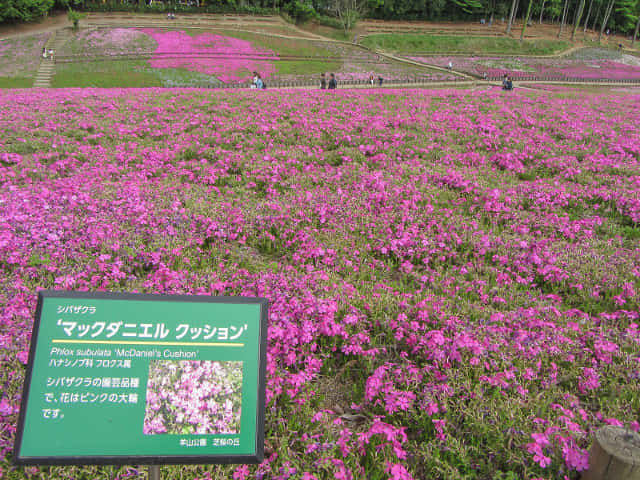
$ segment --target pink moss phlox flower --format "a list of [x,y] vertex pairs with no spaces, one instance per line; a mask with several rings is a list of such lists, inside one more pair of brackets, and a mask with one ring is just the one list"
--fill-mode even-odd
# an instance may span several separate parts
[[394,463],[395,464],[387,463],[386,468],[385,466],[385,471],[390,475],[388,480],[413,480],[413,477],[402,464]]
[[250,80],[253,71],[259,71],[263,78],[267,78],[275,73],[275,67],[272,62],[279,58],[272,52],[267,50],[254,47],[251,42],[230,37],[206,33],[192,36],[180,31],[164,31],[149,29],[140,30],[149,35],[157,42],[157,46],[150,61],[151,66],[155,68],[184,68],[191,71],[195,71],[214,76],[226,83]]

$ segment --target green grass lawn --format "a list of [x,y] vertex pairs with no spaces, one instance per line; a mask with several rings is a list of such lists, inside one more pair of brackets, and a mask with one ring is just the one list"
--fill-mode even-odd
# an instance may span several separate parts
[[305,60],[301,61],[297,60],[283,60],[275,63],[277,72],[277,74],[284,75],[314,75],[329,71],[335,71],[339,70],[342,63],[341,61],[323,61]]
[[31,77],[0,77],[0,88],[29,88],[33,86],[34,79]]
[[563,41],[547,40],[526,41],[520,42],[515,39],[503,37],[461,36],[416,34],[377,34],[361,37],[360,42],[369,48],[402,53],[457,54],[472,54],[476,55],[493,54],[509,55],[513,54],[522,55],[548,55],[556,53],[569,47],[569,43]]
[[276,67],[277,74],[284,75],[288,74],[295,75],[313,75],[325,72],[338,70],[343,62],[330,48],[322,46],[319,42],[315,41],[285,38],[231,30],[221,31],[223,35],[249,41],[256,47],[261,47],[272,51],[279,57],[293,56],[298,57],[319,57],[317,58],[307,58],[285,59],[274,62]]
[[55,75],[52,81],[52,86],[57,88],[70,87],[132,88],[137,87],[198,87],[211,86],[219,84],[219,80],[212,76],[182,68],[168,68],[158,69],[150,67],[144,59],[136,61],[108,61],[59,64]]
[[321,57],[331,55],[331,51],[327,48],[317,41],[291,38],[287,38],[242,31],[230,30],[221,30],[221,34],[227,36],[244,40],[249,41],[257,48],[264,48],[273,51],[276,55],[283,56],[288,56],[292,55],[299,56],[317,56]]
[[160,78],[145,70],[148,66],[146,61],[142,60],[134,61],[124,61],[112,60],[112,61],[61,63],[56,65],[56,72],[51,82],[52,87],[60,88],[67,87],[101,87],[105,88],[120,87],[142,87],[163,86]]

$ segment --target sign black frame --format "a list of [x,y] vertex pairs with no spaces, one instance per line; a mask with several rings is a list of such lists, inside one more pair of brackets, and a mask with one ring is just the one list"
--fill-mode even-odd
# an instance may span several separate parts
[[[12,460],[15,465],[25,466],[30,465],[152,465],[175,464],[260,464],[264,458],[264,434],[265,412],[268,303],[268,299],[258,297],[154,294],[103,292],[85,292],[54,290],[39,290],[24,383]],[[151,301],[202,303],[251,304],[260,304],[260,322],[258,366],[258,374],[255,439],[255,455],[191,455],[187,456],[169,455],[65,456],[22,457],[20,453],[31,381],[44,298],[52,298]]]

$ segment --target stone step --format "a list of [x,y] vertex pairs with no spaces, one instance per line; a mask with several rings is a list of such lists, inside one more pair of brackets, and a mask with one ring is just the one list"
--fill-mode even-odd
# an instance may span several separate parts
[[[55,72],[55,62],[48,58],[42,58],[35,77],[33,87],[36,88],[50,88],[51,84],[51,79]],[[48,50],[53,49],[55,53],[59,41],[61,37],[58,33],[58,31],[53,31],[46,41],[44,49]]]

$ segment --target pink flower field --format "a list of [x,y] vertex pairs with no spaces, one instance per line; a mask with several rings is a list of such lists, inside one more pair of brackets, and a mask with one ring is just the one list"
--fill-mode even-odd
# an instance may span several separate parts
[[[566,89],[543,93],[437,90],[334,91],[226,91],[145,89],[1,90],[0,187],[0,382],[0,478],[138,478],[138,470],[127,468],[14,467],[10,463],[37,293],[40,288],[177,294],[262,296],[269,300],[265,461],[259,466],[218,466],[162,467],[165,478],[302,479],[577,479],[588,464],[588,452],[595,430],[609,423],[639,430],[640,385],[640,94],[622,92],[599,95]],[[237,376],[233,362],[158,362],[148,388],[147,434],[194,430],[196,424],[212,423],[209,431],[234,430],[240,406],[207,386],[207,396],[190,392],[190,385],[206,385],[211,373]],[[189,402],[209,405],[194,412]],[[161,382],[174,374],[172,386]]]
[[279,59],[274,53],[264,49],[257,49],[248,41],[225,36],[206,33],[191,36],[182,31],[165,31],[150,29],[142,29],[141,31],[152,37],[157,42],[157,46],[150,61],[152,68],[182,68],[215,76],[224,83],[243,81],[250,81],[253,71],[259,71],[264,79],[269,78],[275,71],[274,61]]
[[489,77],[500,77],[506,73],[515,79],[527,77],[558,79],[577,79],[594,80],[598,79],[619,80],[640,80],[640,60],[629,55],[625,55],[622,59],[593,59],[526,57],[515,58],[505,57],[464,57],[438,56],[413,56],[408,58],[425,64],[446,67],[451,60],[454,65],[454,69],[480,76],[486,72]]

